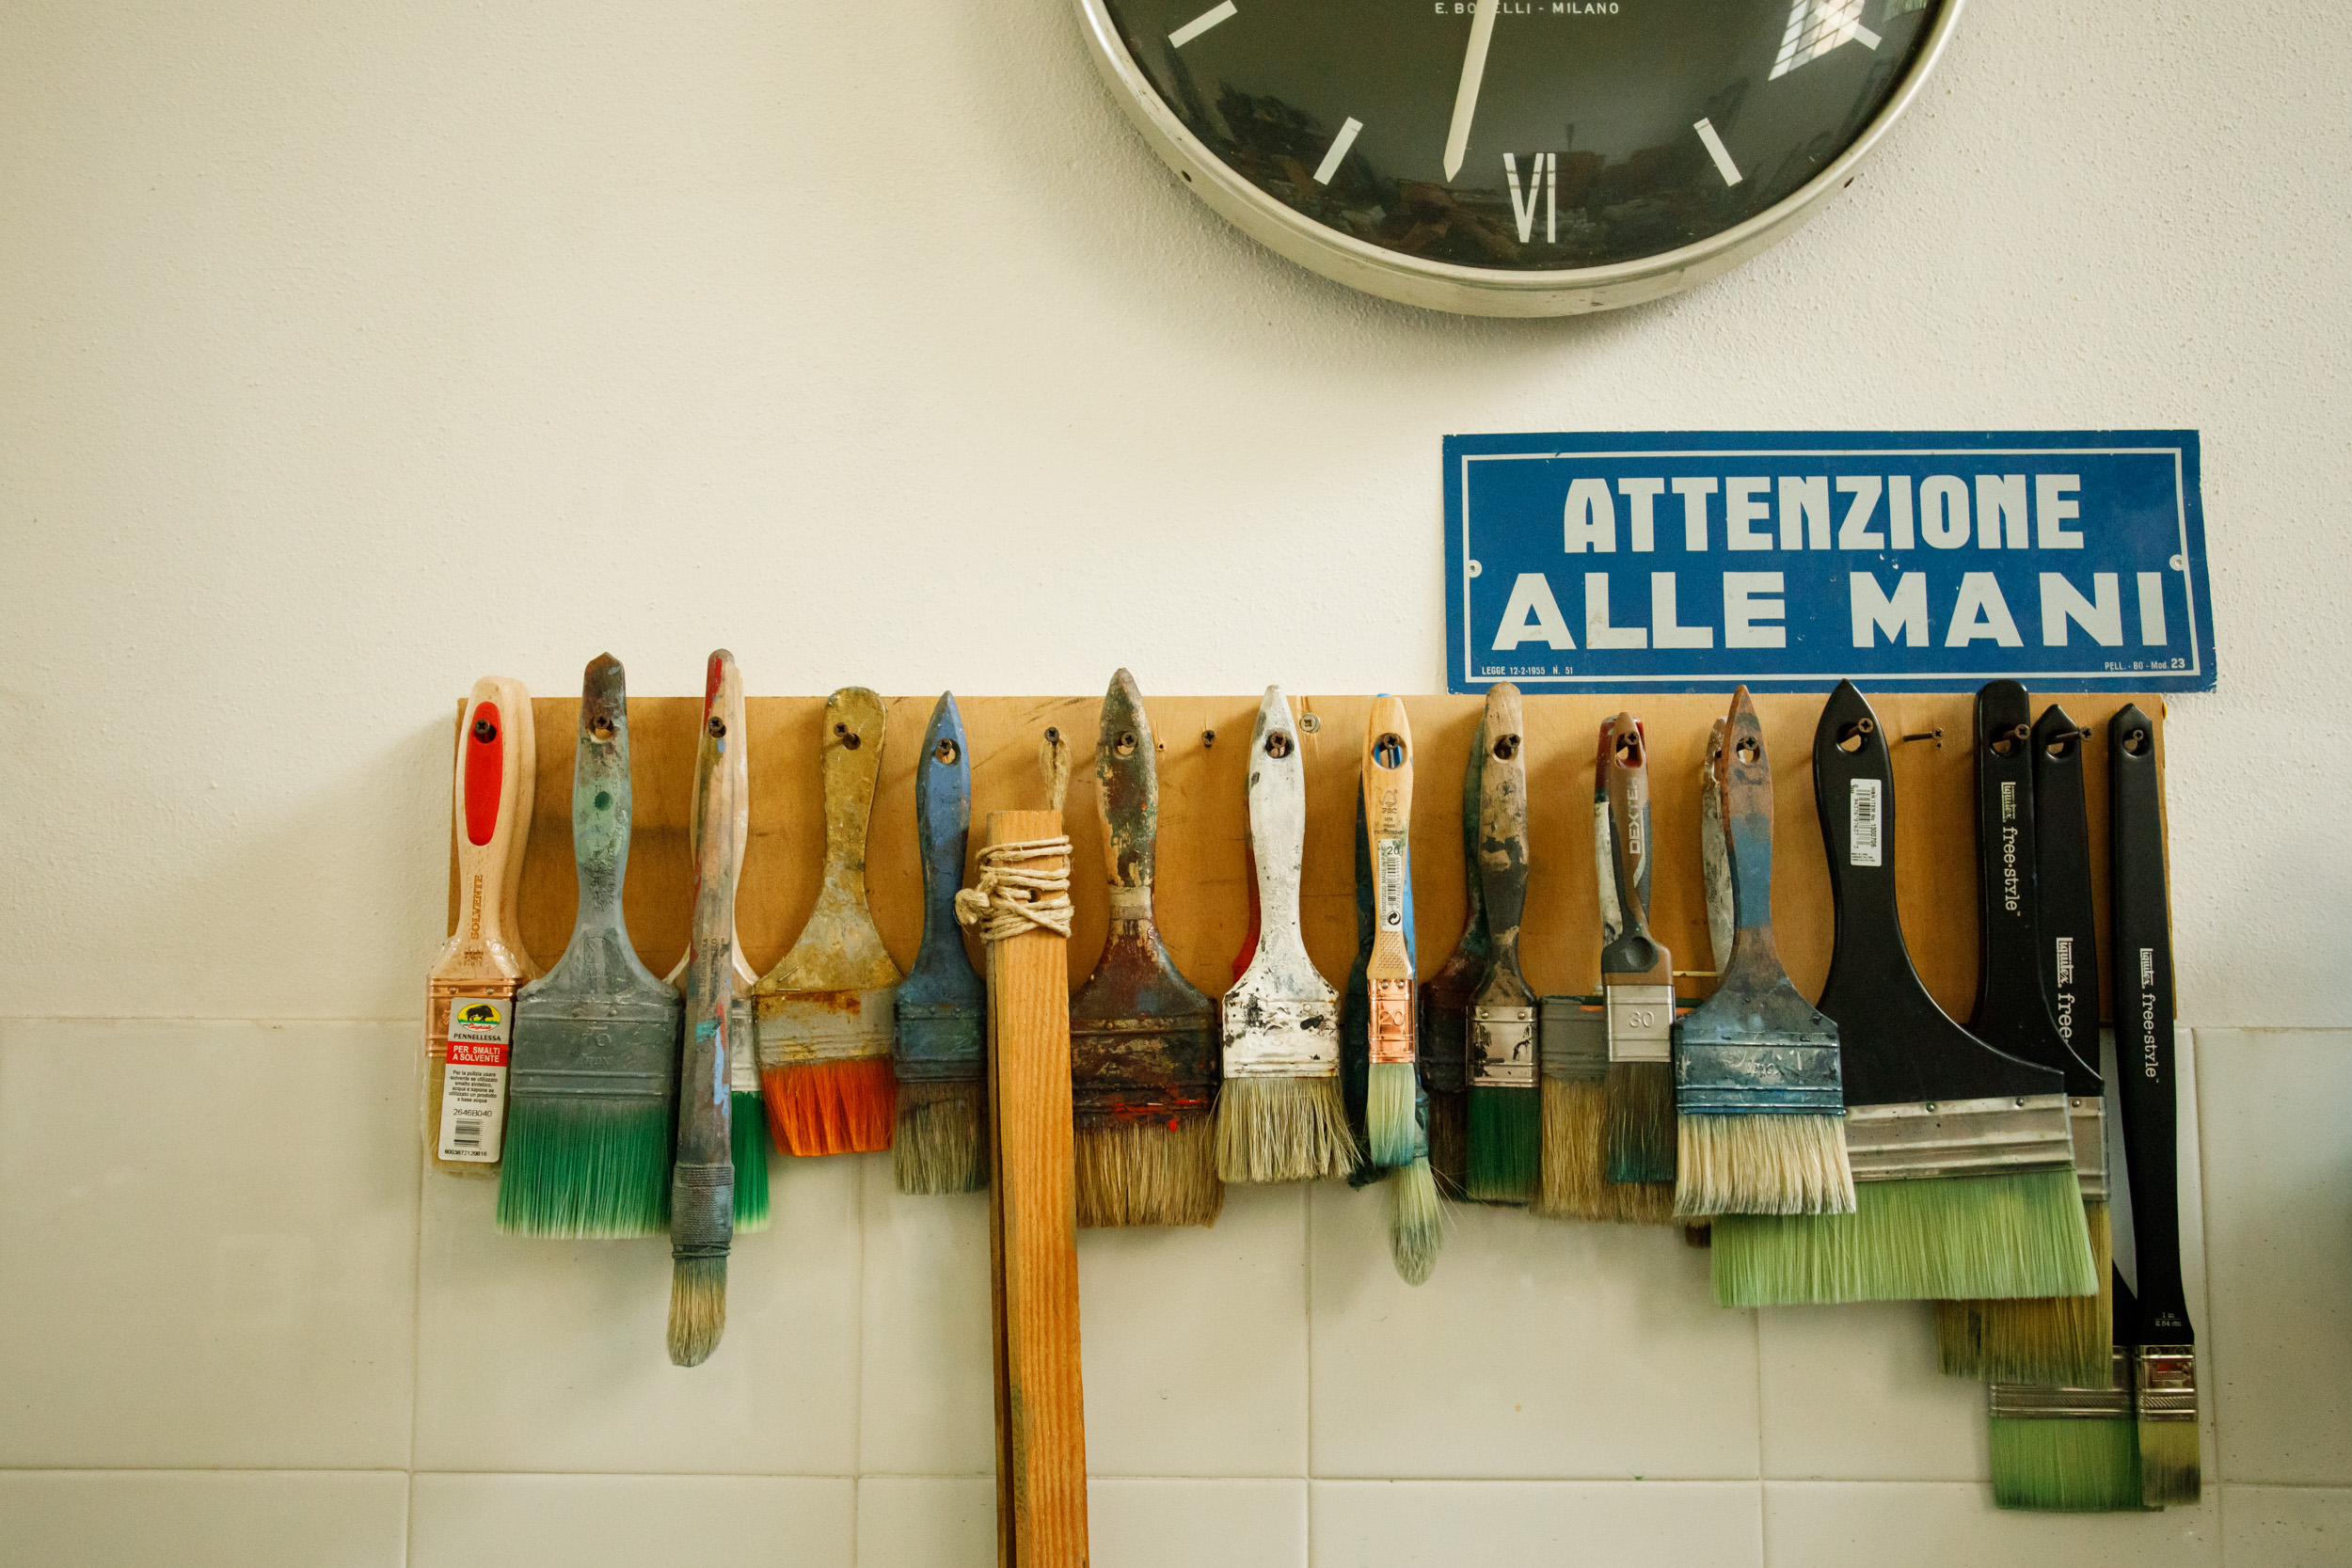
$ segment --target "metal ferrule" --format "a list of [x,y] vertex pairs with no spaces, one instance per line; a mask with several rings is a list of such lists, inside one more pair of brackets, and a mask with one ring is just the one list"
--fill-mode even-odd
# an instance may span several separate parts
[[1176,1112],[1204,1111],[1213,1101],[1221,1050],[1218,1031],[1210,1020],[1179,1024],[1161,1018],[1073,1022],[1071,1032],[1073,1111],[1081,1128],[1164,1120]]
[[730,1251],[733,1224],[733,1164],[674,1164],[671,1230],[674,1258],[723,1257]]
[[738,996],[731,1002],[728,1029],[728,1068],[730,1091],[734,1093],[759,1093],[761,1089],[756,1045],[756,1027],[754,1008],[748,996]]
[[2107,1202],[2109,1196],[2107,1162],[2105,1132],[2104,1101],[2093,1098],[2075,1097],[2069,1100],[2069,1113],[2076,1171],[2083,1199],[2087,1202]]
[[1599,997],[1545,996],[1540,1004],[1539,1068],[1542,1078],[1565,1082],[1600,1082],[1606,1079],[1608,1064],[1607,1033]]
[[1536,1009],[1532,1006],[1472,1008],[1468,1040],[1470,1086],[1533,1088],[1536,1076]]
[[511,1061],[510,1092],[518,1099],[643,1099],[659,1102],[670,1099],[678,1007],[653,1003],[580,1004],[554,1017],[532,1008],[528,998],[518,1005],[517,1043]]
[[891,1053],[894,1036],[896,986],[858,991],[773,992],[755,996],[759,1063],[766,1069]]
[[2113,1373],[2110,1386],[2100,1389],[2000,1383],[1990,1385],[1989,1406],[1993,1418],[2078,1419],[2130,1419],[2134,1413],[2130,1352],[2119,1348],[2113,1352]]
[[1672,1056],[1671,1031],[1675,1014],[1675,994],[1671,985],[1620,985],[1604,987],[1609,1060],[1613,1063],[1669,1063]]
[[1776,1037],[1773,1044],[1692,1041],[1686,1034],[1676,1053],[1676,1103],[1678,1114],[1702,1114],[1843,1116],[1844,1112],[1840,1053],[1836,1037]]
[[2150,1345],[2137,1347],[2135,1354],[2135,1395],[2138,1418],[2143,1421],[2194,1422],[2198,1417],[2194,1347],[2190,1345]]
[[1237,990],[1227,995],[1222,1008],[1224,1077],[1334,1077],[1339,1071],[1338,1006],[1336,999],[1312,1001],[1268,996]]
[[899,1082],[971,1082],[984,1076],[986,1020],[984,1006],[971,1003],[912,1003],[901,1000],[897,1006],[896,1076]]
[[2065,1096],[2058,1094],[1850,1107],[1845,1129],[1850,1160],[1856,1181],[1909,1180],[2017,1174],[2074,1168],[2073,1141]]

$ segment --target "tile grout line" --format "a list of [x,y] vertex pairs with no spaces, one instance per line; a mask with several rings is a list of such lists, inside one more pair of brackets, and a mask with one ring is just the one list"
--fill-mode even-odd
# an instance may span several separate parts
[[1299,1198],[1302,1206],[1302,1266],[1305,1316],[1306,1386],[1305,1433],[1306,1449],[1302,1495],[1305,1560],[1301,1568],[1311,1568],[1314,1559],[1313,1535],[1313,1488],[1316,1473],[1314,1444],[1314,1353],[1312,1182],[1301,1182]]
[[[422,1299],[421,1283],[426,1198],[433,1171],[431,1164],[420,1154],[411,1267],[411,1377],[409,1419],[410,1436],[405,1492],[404,1568],[410,1568],[415,1559],[416,1500],[422,1354],[421,1339]],[[429,1100],[430,1085],[424,1081],[429,1069],[429,1052],[417,1052],[410,1054],[419,1084],[412,1097],[421,1121]],[[410,1139],[412,1150],[418,1149],[414,1132]]]
[[2201,1304],[2204,1321],[2204,1342],[2198,1348],[2199,1389],[2201,1429],[2209,1423],[2215,1443],[2213,1484],[2217,1489],[2223,1484],[2222,1448],[2217,1398],[2218,1380],[2212,1361],[2217,1343],[2213,1309],[2211,1239],[2214,1234],[2209,1195],[2204,1180],[2206,1155],[2202,1071],[2204,1057],[2197,1027],[2188,1028],[2190,1059],[2189,1078],[2195,1114],[2195,1174],[2198,1184],[2199,1252]]
[[870,1220],[866,1189],[871,1160],[860,1160],[855,1166],[852,1199],[856,1224],[857,1322],[855,1355],[856,1382],[852,1409],[853,1438],[851,1504],[850,1526],[850,1565],[857,1568],[861,1559],[860,1533],[864,1484],[866,1469],[864,1443],[864,1422],[867,1372],[866,1354],[867,1324],[866,1230]]
[[[1766,1534],[1763,1489],[1766,1470],[1764,1433],[1766,1395],[1764,1375],[1762,1338],[1762,1308],[1750,1307],[1755,1360],[1756,1431],[1756,1494],[1757,1560],[1759,1568],[1772,1568]],[[1708,1266],[1712,1290],[1711,1227]]]

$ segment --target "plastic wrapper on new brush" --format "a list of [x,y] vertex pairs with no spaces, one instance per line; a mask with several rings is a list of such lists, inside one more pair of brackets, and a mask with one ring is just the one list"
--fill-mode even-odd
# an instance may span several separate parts
[[1278,688],[1267,689],[1252,734],[1248,787],[1250,856],[1257,892],[1255,938],[1248,966],[1223,1000],[1222,1085],[1216,1105],[1218,1175],[1227,1182],[1278,1182],[1349,1173],[1357,1161],[1339,1081],[1339,994],[1316,970],[1307,952],[1298,916],[1306,815],[1304,762],[1289,706]]
[[498,1228],[526,1236],[607,1238],[660,1234],[668,1225],[673,1085],[681,1005],[679,995],[642,963],[628,935],[620,900],[631,833],[632,800],[625,674],[619,661],[605,654],[587,665],[580,702],[572,802],[572,835],[579,891],[575,930],[555,969],[523,988],[516,1001],[509,1117],[497,1211]]
[[2064,1077],[2076,1165],[2101,1295],[1937,1303],[1938,1354],[1946,1373],[2005,1383],[2097,1388],[2110,1376],[2112,1308],[2103,1287],[2109,1276],[2110,1234],[2102,1128],[2103,1083],[2096,1066],[2096,1034],[2083,1036],[2090,1060],[2058,1021],[2044,964],[2055,940],[2072,990],[2079,961],[2096,962],[2081,736],[2056,708],[2057,724],[2032,726],[2027,691],[2016,681],[1998,679],[1977,692],[1973,731],[1979,933],[1979,984],[1968,1027],[1973,1035],[2022,1059],[2059,1070]]
[[2158,724],[2134,704],[2113,716],[2108,736],[2112,960],[2121,1107],[2135,1245],[2137,1339],[2134,1351],[2134,1393],[2145,1502],[2152,1507],[2193,1504],[2201,1489],[2195,1344],[2182,1275],[2173,980]]
[[1213,1104],[1218,1088],[1220,1051],[1216,1004],[1185,980],[1169,959],[1153,918],[1152,897],[1158,822],[1156,749],[1138,687],[1123,668],[1115,676],[1104,701],[1096,767],[1099,809],[1108,876],[1109,927],[1102,957],[1071,1005],[1077,1223],[1082,1227],[1213,1225],[1222,1206],[1223,1185],[1216,1173]]
[[1772,921],[1772,792],[1761,725],[1745,686],[1736,690],[1708,786],[1714,797],[1734,918],[1731,954],[1711,997],[1673,1024],[1675,1090],[1678,1144],[1675,1212],[1687,1219],[1731,1213],[1813,1214],[1851,1212],[1856,1198],[1841,1125],[1844,1112],[1836,1026],[1795,990],[1780,961]]
[[895,1117],[894,1029],[899,970],[880,938],[868,907],[866,879],[866,840],[882,760],[887,711],[881,698],[865,688],[845,688],[827,697],[820,739],[826,842],[822,881],[815,908],[792,948],[753,991],[766,1106],[778,1147],[798,1157],[889,1148]]
[[915,770],[916,831],[922,867],[924,924],[916,958],[897,990],[895,1059],[897,1107],[892,1147],[895,1182],[903,1194],[930,1195],[977,1191],[987,1184],[985,986],[969,959],[954,908],[967,857],[971,805],[971,772],[967,742],[953,696],[947,692],[935,705]]
[[1653,860],[1646,739],[1641,724],[1628,712],[1612,721],[1607,746],[1597,763],[1606,799],[1608,862],[1596,869],[1615,890],[1617,935],[1604,945],[1600,965],[1611,1063],[1607,1085],[1607,1178],[1614,1183],[1674,1181],[1677,1134],[1671,1044],[1675,1002],[1671,952],[1650,930],[1647,914]]
[[1467,915],[1464,931],[1449,960],[1420,986],[1416,1048],[1428,1111],[1426,1119],[1432,1172],[1440,1191],[1459,1196],[1467,1183],[1469,1093],[1468,1041],[1470,1010],[1492,960],[1492,942],[1486,911],[1477,850],[1485,749],[1474,736],[1464,774],[1462,820]]
[[518,941],[513,884],[519,876],[530,824],[531,781],[536,761],[531,746],[530,697],[520,682],[498,676],[477,680],[461,712],[453,789],[456,839],[457,926],[428,972],[423,1118],[427,1155],[436,1168],[452,1175],[497,1177],[506,1117],[515,1000],[520,986],[536,974]]
[[1367,963],[1369,1030],[1366,1118],[1368,1158],[1378,1166],[1407,1164],[1414,1157],[1414,1106],[1418,1086],[1415,957],[1405,936],[1410,879],[1410,821],[1416,759],[1405,705],[1397,698],[1384,694],[1376,697],[1368,715],[1360,775],[1373,893],[1374,941]]
[[[756,1024],[750,994],[758,978],[745,957],[739,930],[733,935],[728,1062],[731,1094],[730,1117],[735,1231],[739,1234],[766,1229],[771,1218],[769,1159],[771,1140],[756,1052]],[[732,873],[739,888],[749,835],[748,728],[742,678],[732,655],[722,649],[711,656],[719,667],[715,709],[723,739],[707,723],[697,738],[696,778],[706,766],[726,768],[735,813]],[[700,863],[703,799],[698,792],[690,803],[689,849]],[[683,996],[692,952],[691,942],[664,979]]]
[[1856,1210],[1852,1214],[1720,1216],[1713,1224],[1712,1266],[1718,1300],[1733,1307],[1862,1300],[2090,1295],[2099,1288],[2076,1179],[2062,1075],[1984,1045],[1947,1016],[1920,982],[1904,944],[1896,898],[1893,771],[1883,731],[1853,685],[1841,683],[1825,705],[1813,746],[1815,789],[1836,909],[1836,939],[1820,1010],[1837,1023]]
[[1518,955],[1529,869],[1525,758],[1519,692],[1505,682],[1489,689],[1479,743],[1482,753],[1481,810],[1477,859],[1495,956],[1473,1003],[1469,1037],[1470,1089],[1467,1196],[1484,1203],[1526,1204],[1535,1197],[1541,1172],[1541,1096],[1537,1085],[1537,1001],[1522,974]]
[[670,1207],[673,1278],[666,1340],[671,1361],[681,1368],[701,1365],[716,1348],[724,1330],[728,1259],[733,1235],[732,1093],[729,1071],[738,821],[734,771],[726,766],[726,749],[733,736],[722,694],[733,661],[721,652],[707,662],[704,732],[716,744],[698,752],[695,792],[700,804],[693,909],[678,1066],[677,1117]]

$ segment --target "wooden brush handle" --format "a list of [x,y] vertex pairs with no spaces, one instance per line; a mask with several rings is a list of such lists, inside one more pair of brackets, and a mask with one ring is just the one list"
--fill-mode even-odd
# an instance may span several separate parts
[[1603,956],[1604,974],[1640,976],[1649,983],[1671,985],[1671,955],[1653,936],[1647,925],[1650,814],[1645,736],[1637,719],[1622,711],[1613,721],[1613,743],[1605,758],[1613,878],[1622,912],[1623,933]]
[[1613,744],[1615,720],[1612,717],[1599,724],[1593,796],[1596,879],[1603,955],[1622,938],[1625,928],[1623,903],[1618,887],[1608,785]]
[[[705,750],[731,772],[737,817],[734,848],[734,874],[739,887],[749,839],[750,794],[748,772],[748,729],[744,690],[739,668],[730,652],[721,649],[709,656],[723,665],[719,703],[729,740],[723,753],[718,751],[706,724],[698,738],[695,778],[699,779]],[[731,944],[739,994],[746,993],[759,977],[748,960],[738,930]],[[703,800],[698,788],[689,805],[689,853],[699,859]],[[689,946],[664,978],[683,991],[685,975],[693,955],[690,937]]]
[[917,842],[923,887],[923,924],[919,948],[901,998],[903,1003],[921,991],[923,1001],[946,1001],[952,990],[958,999],[978,1003],[983,989],[965,951],[953,903],[962,881],[967,855],[971,810],[971,768],[967,740],[952,693],[943,693],[934,708],[916,764],[915,787]]
[[[739,737],[727,720],[722,690],[732,661],[715,653],[707,663],[703,732],[712,745],[698,750],[696,789],[704,828],[696,858],[694,900],[679,1077],[676,1164],[706,1167],[730,1164],[731,1109],[729,1061],[736,879],[736,777],[725,757]],[[705,1201],[691,1213],[675,1213],[673,1244],[711,1245],[707,1231],[718,1227],[720,1251],[731,1230],[731,1200],[723,1208]]]
[[1701,771],[1701,864],[1706,895],[1710,954],[1719,975],[1729,969],[1736,942],[1737,924],[1724,800],[1727,781],[1724,763],[1727,720],[1718,719],[1711,723],[1707,753]]
[[826,856],[824,873],[827,891],[852,892],[858,903],[864,904],[866,841],[882,757],[886,713],[882,700],[870,689],[851,687],[836,690],[827,698],[823,718],[821,769],[826,816]]
[[520,912],[520,899],[527,851],[533,823],[537,752],[533,704],[523,683],[511,677],[500,677],[501,712],[519,721],[518,750],[522,761],[519,796],[516,804],[516,831],[512,837],[501,921],[512,952],[528,978],[536,979],[546,972],[524,942]]
[[1096,761],[1099,817],[1103,828],[1106,872],[1113,894],[1111,913],[1114,920],[1150,920],[1155,861],[1158,800],[1155,744],[1140,691],[1132,675],[1123,668],[1115,673],[1103,706]]
[[2115,714],[2108,730],[2114,983],[2119,1087],[2137,1257],[2137,1288],[2143,1344],[2189,1343],[2191,1333],[2181,1270],[2174,1032],[2174,1001],[2157,724],[2134,704]]
[[1528,814],[1525,756],[1520,694],[1515,686],[1503,682],[1489,689],[1480,736],[1481,802],[1477,864],[1494,952],[1493,967],[1477,999],[1480,1006],[1517,1005],[1530,995],[1519,966],[1519,933],[1526,902],[1528,869]]
[[620,898],[630,840],[631,804],[625,671],[617,659],[601,654],[585,668],[578,722],[572,802],[572,831],[579,894],[573,948],[580,947],[583,938],[605,937],[627,942]]
[[1253,728],[1247,790],[1250,852],[1257,894],[1251,967],[1322,985],[1307,952],[1299,921],[1306,812],[1304,759],[1292,712],[1279,687],[1267,688]]
[[1725,721],[1718,767],[1722,821],[1733,897],[1734,928],[1733,952],[1725,971],[1769,968],[1775,978],[1781,972],[1772,927],[1771,895],[1773,810],[1773,791],[1761,724],[1747,689],[1740,686]]
[[525,832],[520,810],[524,776],[534,761],[522,750],[523,729],[513,720],[517,684],[493,677],[476,682],[464,711],[453,772],[453,807],[457,827],[458,927],[433,974],[437,979],[501,981],[526,977],[504,918],[510,907],[508,886],[515,870],[516,836]]
[[1403,702],[1384,693],[1370,706],[1361,768],[1361,792],[1365,814],[1365,835],[1373,870],[1374,940],[1366,969],[1371,1012],[1369,1053],[1375,1064],[1412,1063],[1415,1059],[1413,992],[1414,959],[1409,942],[1409,833],[1414,768],[1409,721]]
[[2069,1095],[2096,1099],[2104,1087],[2099,1037],[2098,935],[2084,767],[2085,738],[2080,726],[2055,704],[2034,724],[2031,739],[2039,902],[2037,965],[2044,997],[2071,1055],[2066,1069]]

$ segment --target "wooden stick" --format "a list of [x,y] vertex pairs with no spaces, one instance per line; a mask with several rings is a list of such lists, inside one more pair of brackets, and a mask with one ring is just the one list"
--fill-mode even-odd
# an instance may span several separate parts
[[[1067,940],[1041,929],[988,944],[992,1156],[992,1254],[995,1339],[999,1568],[1085,1568],[1088,1559],[1085,1449],[1076,1264]],[[1000,811],[989,816],[988,844],[1054,838],[1063,831],[1059,813]],[[1065,861],[1031,863],[1041,871],[1065,869]]]

